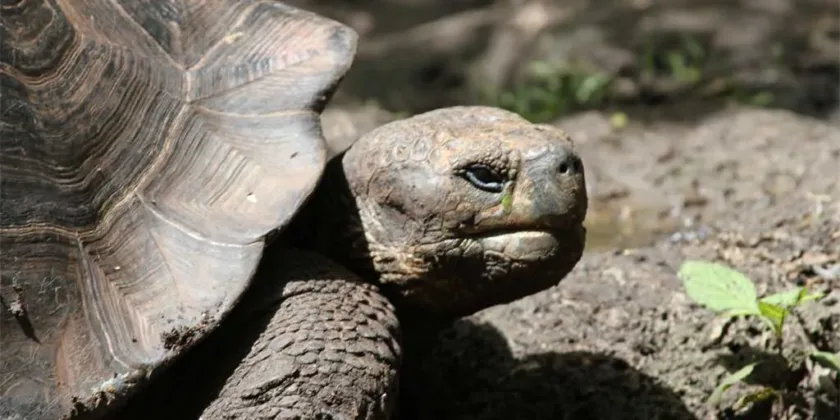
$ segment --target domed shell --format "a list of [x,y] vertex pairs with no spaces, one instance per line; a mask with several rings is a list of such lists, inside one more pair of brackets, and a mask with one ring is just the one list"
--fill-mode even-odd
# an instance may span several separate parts
[[0,270],[2,314],[0,318],[0,418],[55,419],[75,411],[101,412],[207,333],[228,313],[250,282],[262,252],[266,233],[285,226],[315,187],[328,154],[320,126],[319,113],[352,62],[358,36],[352,30],[336,22],[268,0],[29,0],[2,4],[1,44],[2,122],[0,126]]

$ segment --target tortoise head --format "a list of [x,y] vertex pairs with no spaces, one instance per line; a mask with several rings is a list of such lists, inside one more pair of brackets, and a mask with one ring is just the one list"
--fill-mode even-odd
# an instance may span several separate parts
[[487,107],[453,107],[436,110],[381,126],[358,140],[342,159],[343,173],[354,199],[364,237],[365,256],[380,285],[401,313],[426,319],[451,319],[470,314],[487,307],[511,301],[557,284],[579,262],[585,243],[585,230],[582,225],[587,209],[584,169],[569,137],[557,128],[530,123],[514,113]]

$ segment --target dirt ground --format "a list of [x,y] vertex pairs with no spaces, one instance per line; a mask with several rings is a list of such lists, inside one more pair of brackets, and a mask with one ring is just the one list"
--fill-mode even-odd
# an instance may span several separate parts
[[[434,339],[431,348],[410,361],[411,369],[404,382],[400,419],[840,419],[840,401],[818,389],[800,356],[810,350],[840,351],[840,117],[838,110],[840,8],[832,1],[753,0],[735,1],[597,1],[545,2],[552,17],[540,35],[510,40],[498,26],[515,25],[517,19],[494,16],[493,1],[464,0],[443,3],[426,0],[351,1],[313,4],[305,0],[296,2],[352,25],[363,35],[358,60],[324,119],[327,136],[338,149],[364,131],[399,115],[470,101],[463,89],[477,78],[506,84],[531,60],[552,58],[552,53],[584,60],[627,80],[637,99],[577,113],[554,122],[574,136],[585,163],[591,204],[587,253],[573,273],[554,288],[510,304],[489,309],[460,321]],[[705,259],[725,263],[751,276],[762,295],[806,284],[829,297],[803,308],[786,331],[786,353],[795,363],[791,374],[781,379],[770,336],[754,321],[724,322],[688,300],[677,277],[678,266],[686,259]],[[771,110],[739,105],[691,91],[678,93],[637,77],[642,65],[633,51],[643,39],[662,39],[688,32],[725,57],[727,71],[749,86],[774,92],[776,100]],[[764,381],[782,381],[795,407],[784,413],[763,403],[745,411],[715,410],[704,402],[721,378],[751,360],[770,360],[753,385],[732,387],[722,403],[725,407]],[[610,120],[615,110],[627,113],[629,124],[620,129]],[[787,54],[781,61],[771,56],[771,45],[783,45]],[[504,45],[520,54],[506,57]],[[511,48],[526,39],[529,48]]]

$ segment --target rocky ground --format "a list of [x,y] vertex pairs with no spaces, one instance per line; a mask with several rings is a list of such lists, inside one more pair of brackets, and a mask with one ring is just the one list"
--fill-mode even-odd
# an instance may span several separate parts
[[[840,396],[819,386],[819,371],[801,356],[812,350],[840,352],[840,114],[837,107],[840,66],[840,10],[834,1],[808,0],[678,1],[674,0],[486,1],[383,0],[318,3],[299,0],[300,4],[354,26],[363,35],[357,62],[324,118],[327,137],[338,150],[366,130],[398,116],[440,106],[477,102],[470,92],[485,82],[513,90],[534,61],[561,67],[570,61],[582,62],[615,78],[618,94],[595,110],[580,109],[554,122],[575,137],[586,166],[590,200],[588,252],[573,273],[554,288],[510,304],[492,308],[460,321],[439,335],[428,352],[409,362],[416,368],[406,380],[401,419],[417,419],[840,419]],[[726,322],[688,299],[677,276],[678,267],[688,258],[722,262],[751,276],[761,296],[804,284],[829,296],[804,308],[787,322],[783,362],[774,351],[772,338],[757,321]],[[715,58],[695,64],[700,78],[684,84],[655,58],[652,70],[639,48],[651,40],[667,43],[688,36]],[[750,385],[736,385],[726,395],[719,410],[705,402],[723,376],[752,360],[766,360]],[[739,411],[725,408],[765,383],[786,391],[786,407],[757,403]],[[769,94],[773,99],[764,110],[744,97]],[[748,94],[734,98],[731,81]],[[627,117],[627,123],[615,124],[616,111]]]

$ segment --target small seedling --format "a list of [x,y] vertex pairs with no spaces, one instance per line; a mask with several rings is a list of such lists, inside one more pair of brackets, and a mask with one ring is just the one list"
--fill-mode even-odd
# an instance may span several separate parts
[[[786,291],[758,298],[754,283],[744,274],[721,264],[702,261],[686,261],[681,266],[678,275],[682,281],[688,296],[697,303],[726,317],[755,316],[762,320],[774,334],[777,341],[779,355],[783,357],[783,334],[785,322],[794,308],[807,302],[821,298],[823,294],[811,293],[804,287],[799,287]],[[709,399],[709,404],[718,405],[724,392],[735,384],[746,380],[760,362],[753,362],[726,377],[713,392]],[[750,403],[776,397],[784,404],[783,394],[782,390],[765,387],[742,398],[737,405],[741,407]],[[813,352],[811,357],[839,372],[837,356],[829,353]]]

